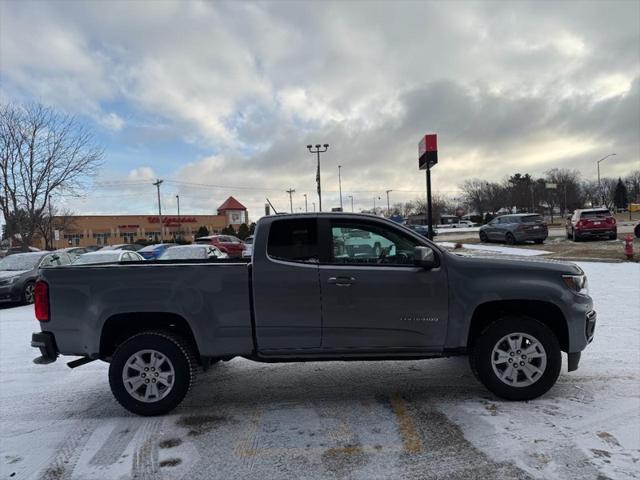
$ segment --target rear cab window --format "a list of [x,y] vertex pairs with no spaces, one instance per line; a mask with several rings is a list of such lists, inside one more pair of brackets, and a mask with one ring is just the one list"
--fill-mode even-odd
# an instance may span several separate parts
[[272,258],[281,260],[306,263],[318,263],[319,259],[318,236],[317,218],[299,219],[276,220],[271,224],[267,245],[267,255]]

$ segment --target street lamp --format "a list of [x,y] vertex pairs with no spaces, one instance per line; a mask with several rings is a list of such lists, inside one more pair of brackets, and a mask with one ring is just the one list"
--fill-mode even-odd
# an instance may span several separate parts
[[341,165],[338,165],[339,186],[340,204],[340,210],[343,211],[342,195],[341,184]]
[[306,192],[305,194],[303,194],[305,201],[305,212],[308,212],[307,195]]
[[604,197],[601,186],[600,173],[600,163],[606,159],[612,156],[616,156],[616,153],[612,153],[604,157],[597,161],[597,165],[598,183],[598,188],[601,198],[601,203],[604,204]]
[[389,197],[389,193],[393,191],[394,190],[386,190],[387,202],[387,214],[389,217],[390,213],[390,206]]
[[[314,151],[312,145],[307,145],[309,152],[313,154],[317,154],[317,172],[316,177],[317,187],[317,191],[319,199],[319,211],[322,212],[321,186],[320,165],[320,153],[326,152],[330,144],[321,145],[316,143]],[[323,147],[323,149],[320,148]]]
[[347,197],[350,198],[351,204],[351,209],[352,213],[354,212],[354,208],[353,197],[354,196],[350,195]]
[[290,209],[291,213],[293,213],[292,198],[292,194],[295,193],[295,189],[291,188],[285,192],[288,193],[290,197]]

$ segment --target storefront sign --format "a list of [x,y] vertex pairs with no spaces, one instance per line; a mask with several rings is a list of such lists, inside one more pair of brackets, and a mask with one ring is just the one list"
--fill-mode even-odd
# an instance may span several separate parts
[[[197,223],[197,219],[194,217],[162,217],[163,224],[170,224],[191,223]],[[147,218],[149,223],[159,223],[159,218],[156,216],[150,217]]]

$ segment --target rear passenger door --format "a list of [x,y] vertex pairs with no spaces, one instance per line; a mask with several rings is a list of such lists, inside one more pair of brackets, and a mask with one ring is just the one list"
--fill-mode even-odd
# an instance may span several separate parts
[[[261,228],[268,227],[266,252],[256,252],[253,259],[253,281],[255,324],[257,342],[260,352],[267,354],[286,350],[319,349],[321,341],[321,320],[320,289],[318,269],[319,258],[317,217],[276,219]],[[253,247],[265,248],[264,242],[260,236],[261,241]]]

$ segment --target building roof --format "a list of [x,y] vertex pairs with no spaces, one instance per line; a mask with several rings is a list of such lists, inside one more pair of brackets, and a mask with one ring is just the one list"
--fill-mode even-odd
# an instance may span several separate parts
[[223,212],[229,210],[246,210],[246,207],[239,202],[231,195],[224,203],[217,208],[218,213]]

